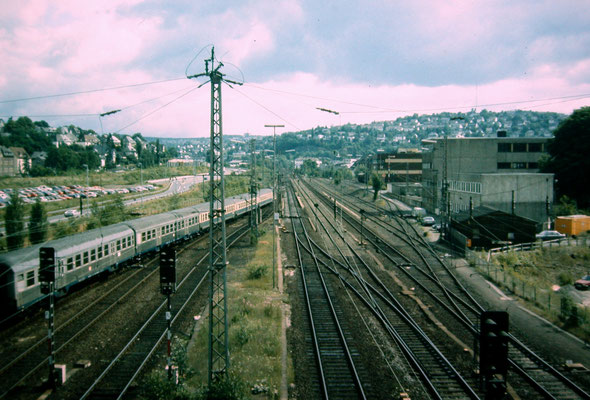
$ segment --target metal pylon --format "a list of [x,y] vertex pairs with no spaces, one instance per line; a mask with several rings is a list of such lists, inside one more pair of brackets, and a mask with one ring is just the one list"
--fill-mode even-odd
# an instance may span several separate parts
[[209,265],[209,280],[210,284],[209,297],[208,381],[209,385],[226,374],[229,367],[228,328],[227,315],[227,291],[226,268],[227,263],[224,188],[222,119],[221,85],[223,81],[238,84],[242,83],[227,80],[223,78],[224,74],[219,71],[223,65],[220,61],[215,65],[214,49],[211,50],[211,59],[205,60],[206,72],[200,74],[189,76],[189,78],[208,77],[211,83],[211,118],[210,141],[210,168],[209,172],[210,194]]

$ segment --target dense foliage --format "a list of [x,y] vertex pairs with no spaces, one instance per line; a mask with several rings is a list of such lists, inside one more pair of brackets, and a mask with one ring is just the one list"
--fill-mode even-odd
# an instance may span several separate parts
[[14,190],[10,197],[10,203],[6,206],[5,213],[5,221],[6,241],[7,247],[9,250],[21,248],[23,246],[25,237],[24,224],[24,205],[18,194],[18,191]]
[[543,167],[543,172],[554,172],[556,181],[556,189],[560,197],[567,196],[571,199],[577,201],[578,207],[586,209],[590,207],[590,107],[584,107],[573,112],[571,116],[564,120],[554,132],[554,138],[549,147],[550,158]]
[[33,244],[41,243],[45,241],[47,236],[48,230],[49,225],[46,212],[42,203],[38,199],[31,208],[31,212],[29,224],[29,241]]

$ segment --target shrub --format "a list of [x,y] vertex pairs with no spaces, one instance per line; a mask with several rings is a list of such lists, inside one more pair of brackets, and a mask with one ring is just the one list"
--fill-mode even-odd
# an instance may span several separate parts
[[264,265],[259,265],[261,266],[255,266],[249,267],[248,272],[247,279],[250,280],[255,280],[260,279],[265,275],[268,268],[268,267]]
[[570,284],[572,284],[574,280],[573,279],[572,275],[569,272],[565,271],[563,272],[561,272],[558,276],[558,282],[560,286],[564,286]]

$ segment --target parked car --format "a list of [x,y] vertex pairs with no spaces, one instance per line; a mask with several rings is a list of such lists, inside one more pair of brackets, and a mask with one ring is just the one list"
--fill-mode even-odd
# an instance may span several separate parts
[[76,217],[80,215],[80,213],[79,211],[75,209],[70,209],[72,210],[67,210],[64,212],[64,216],[67,217]]
[[430,216],[426,216],[422,218],[421,223],[424,226],[431,226],[435,224],[435,219],[432,217]]
[[538,239],[545,240],[551,240],[565,238],[566,235],[557,231],[553,230],[545,230],[536,235],[537,240]]
[[574,287],[579,290],[586,290],[590,288],[590,275],[587,275],[579,279],[574,283]]

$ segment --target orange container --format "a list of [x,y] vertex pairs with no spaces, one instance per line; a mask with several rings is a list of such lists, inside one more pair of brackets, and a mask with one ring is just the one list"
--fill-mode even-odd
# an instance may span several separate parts
[[590,230],[590,216],[582,215],[573,215],[569,216],[560,216],[556,218],[555,223],[555,228],[558,232],[563,233],[569,235],[578,235]]

